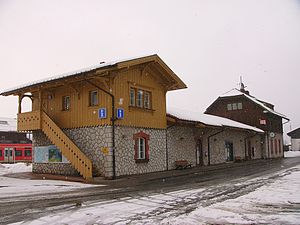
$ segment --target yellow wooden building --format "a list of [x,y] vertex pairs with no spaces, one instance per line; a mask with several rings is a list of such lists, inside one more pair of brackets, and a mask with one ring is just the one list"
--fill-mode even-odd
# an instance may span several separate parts
[[[35,148],[33,171],[39,173],[51,173],[68,175],[79,174],[87,179],[97,176],[104,176],[108,178],[125,175],[152,172],[165,170],[166,130],[167,123],[166,116],[166,95],[168,91],[186,88],[184,83],[161,59],[157,54],[148,56],[100,64],[88,68],[35,82],[5,91],[0,94],[5,96],[12,95],[19,96],[18,131],[33,131],[33,144]],[[32,100],[32,112],[22,113],[21,106],[22,100],[27,97]]]

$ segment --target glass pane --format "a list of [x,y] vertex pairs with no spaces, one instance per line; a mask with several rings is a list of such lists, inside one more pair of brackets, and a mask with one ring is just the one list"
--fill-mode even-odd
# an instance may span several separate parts
[[228,110],[232,110],[232,104],[227,104],[227,108]]
[[144,108],[150,109],[150,96],[149,92],[145,92],[144,97]]
[[135,105],[135,90],[134,89],[130,89],[130,105],[133,106]]
[[232,109],[235,110],[237,110],[237,103],[233,103],[232,105]]
[[137,105],[138,107],[142,107],[144,105],[142,104],[143,98],[143,91],[142,90],[138,90],[137,99]]
[[143,138],[139,138],[139,159],[145,159],[145,140]]
[[32,152],[31,150],[25,150],[24,154],[25,153],[24,155],[27,156],[31,156]]
[[238,103],[238,109],[242,109],[242,103]]

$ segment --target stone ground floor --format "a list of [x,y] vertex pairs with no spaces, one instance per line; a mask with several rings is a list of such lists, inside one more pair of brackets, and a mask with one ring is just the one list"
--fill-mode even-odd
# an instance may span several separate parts
[[[217,127],[196,127],[192,125],[184,124],[185,125],[174,124],[165,129],[153,129],[115,126],[115,176],[119,176],[150,173],[161,171],[171,170],[176,168],[176,161],[187,161],[192,167],[199,166],[206,166],[220,164],[228,162],[237,162],[245,160],[269,158],[271,150],[265,143],[267,139],[264,134],[242,129],[225,128]],[[93,163],[93,177],[99,176],[110,178],[113,176],[112,126],[76,128],[63,130],[87,156]],[[40,130],[33,133],[33,145],[35,148],[34,155],[33,172],[38,173],[43,173],[67,175],[78,175],[78,173],[59,151]],[[273,153],[280,157],[279,146],[276,152],[273,138]],[[277,145],[281,141],[276,141]]]

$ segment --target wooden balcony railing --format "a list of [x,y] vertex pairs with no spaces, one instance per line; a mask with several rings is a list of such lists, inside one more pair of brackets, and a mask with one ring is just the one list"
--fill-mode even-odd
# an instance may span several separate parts
[[31,111],[33,112],[19,113],[18,115],[17,131],[29,131],[41,129],[41,112],[39,111]]

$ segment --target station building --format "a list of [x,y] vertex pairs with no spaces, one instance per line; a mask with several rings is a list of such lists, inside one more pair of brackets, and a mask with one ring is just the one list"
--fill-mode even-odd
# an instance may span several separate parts
[[[97,176],[102,176],[106,178],[113,178],[125,175],[140,174],[167,170],[176,168],[176,161],[187,161],[193,166],[202,166],[250,159],[249,154],[255,159],[263,157],[261,141],[264,130],[216,116],[205,115],[195,112],[191,113],[178,110],[166,109],[166,92],[186,88],[185,84],[167,65],[157,54],[142,57],[103,63],[84,69],[24,85],[1,92],[3,96],[14,95],[19,96],[18,124],[18,131],[32,131],[33,135],[34,156],[33,173],[47,173],[67,175],[80,175],[87,179]],[[22,112],[21,103],[24,98],[30,98],[32,102],[32,112]],[[251,144],[251,154],[247,149],[247,144],[250,140]]]

